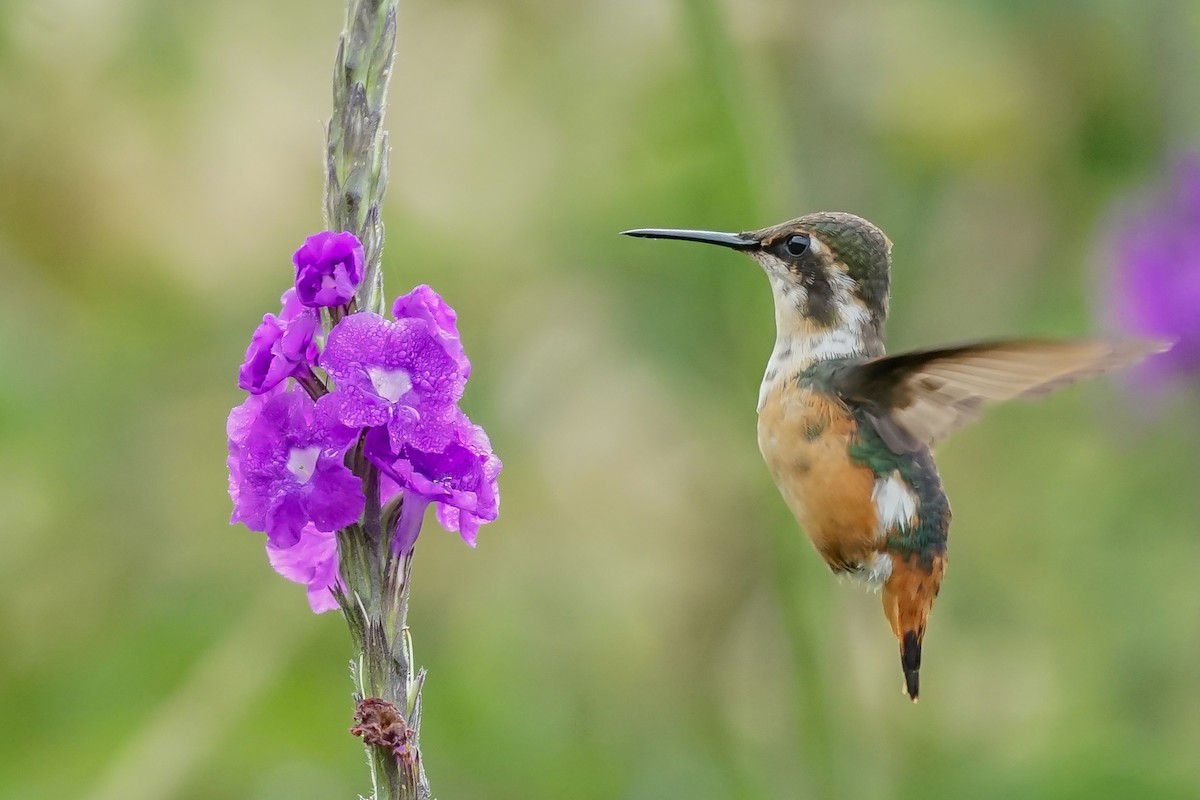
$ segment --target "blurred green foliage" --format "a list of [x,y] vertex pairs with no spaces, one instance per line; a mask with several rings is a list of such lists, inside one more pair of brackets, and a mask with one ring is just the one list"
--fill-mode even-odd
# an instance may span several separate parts
[[[1089,384],[1034,407],[1005,407],[943,447],[939,458],[956,513],[949,575],[926,641],[925,693],[915,708],[902,699],[895,646],[873,596],[832,580],[786,514],[755,451],[753,402],[772,336],[768,289],[749,261],[703,248],[625,240],[616,231],[646,225],[750,229],[818,208],[856,211],[881,225],[895,242],[892,347],[1006,334],[1074,335],[1099,328],[1106,208],[1158,174],[1172,153],[1200,141],[1200,5],[1184,0],[972,0],[495,2],[405,0],[389,124],[393,146],[385,263],[392,293],[429,281],[456,306],[475,369],[466,404],[505,458],[504,512],[472,552],[431,526],[420,545],[412,612],[418,659],[429,669],[423,742],[433,787],[442,798],[1194,798],[1200,791],[1200,506],[1195,490],[1200,444],[1194,392],[1146,399],[1131,382]],[[367,789],[361,748],[349,734],[348,638],[338,617],[310,615],[301,589],[270,572],[259,535],[227,525],[222,427],[247,336],[289,281],[289,253],[320,224],[322,126],[341,3],[10,0],[0,7],[0,503],[0,798],[348,798]]]

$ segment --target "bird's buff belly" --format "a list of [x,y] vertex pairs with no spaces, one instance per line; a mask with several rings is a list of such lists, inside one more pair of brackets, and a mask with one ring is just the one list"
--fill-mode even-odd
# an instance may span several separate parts
[[869,468],[853,462],[849,457],[849,447],[856,431],[854,420],[839,403],[810,391],[783,388],[769,395],[759,415],[758,432],[759,446],[768,468],[784,500],[822,557],[835,570],[851,570],[869,562],[880,548],[875,507],[872,496],[875,477]]

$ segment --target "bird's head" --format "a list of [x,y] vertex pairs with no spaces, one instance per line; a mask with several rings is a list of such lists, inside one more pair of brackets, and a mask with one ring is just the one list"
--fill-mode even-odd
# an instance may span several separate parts
[[625,235],[647,238],[674,239],[719,245],[744,252],[756,261],[769,276],[776,302],[777,323],[802,322],[813,331],[857,325],[872,329],[881,337],[888,306],[891,241],[876,227],[860,217],[839,212],[817,212],[759,230],[739,233],[668,229],[639,229],[624,231]]

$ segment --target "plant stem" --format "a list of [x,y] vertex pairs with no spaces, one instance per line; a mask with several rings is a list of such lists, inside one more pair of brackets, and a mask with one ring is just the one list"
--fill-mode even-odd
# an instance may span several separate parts
[[[358,709],[355,732],[362,735],[366,744],[375,800],[428,800],[431,796],[419,747],[419,727],[421,719],[421,690],[425,672],[414,668],[411,639],[406,620],[413,553],[394,555],[389,539],[373,540],[355,525],[339,534],[339,556],[344,556],[343,578],[347,588],[338,598],[349,625],[358,654],[352,665]],[[373,703],[398,717],[363,717],[364,708],[370,711]]]
[[345,27],[338,45],[333,78],[333,114],[327,128],[326,216],[329,229],[354,232],[363,243],[365,258],[365,275],[356,295],[359,308],[380,313],[384,310],[381,263],[384,232],[381,216],[381,206],[387,183],[388,136],[383,127],[387,92],[395,51],[397,28],[397,0],[349,0]]
[[[390,530],[382,530],[378,472],[363,456],[358,448],[347,462],[362,480],[369,499],[363,524],[351,526],[338,534],[338,550],[345,590],[336,592],[357,652],[351,666],[356,692],[355,733],[365,740],[374,800],[426,800],[432,796],[424,771],[418,742],[424,672],[414,669],[411,638],[406,625],[412,553],[395,554]],[[333,113],[327,128],[325,209],[328,229],[353,232],[364,245],[364,278],[354,298],[357,308],[381,314],[385,311],[381,263],[384,232],[380,212],[387,182],[388,135],[383,127],[387,92],[395,51],[397,28],[397,0],[350,0],[336,56],[333,83]],[[336,321],[326,312],[323,320],[327,332]]]

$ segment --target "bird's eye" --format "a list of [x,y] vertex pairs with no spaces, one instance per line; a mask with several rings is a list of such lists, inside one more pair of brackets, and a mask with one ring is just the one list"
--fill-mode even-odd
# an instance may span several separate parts
[[807,252],[810,246],[810,239],[807,235],[795,234],[788,237],[784,243],[784,248],[788,254],[794,257],[798,257]]

